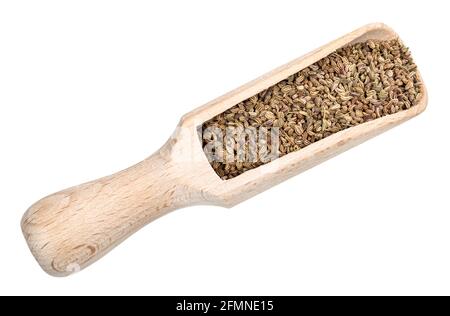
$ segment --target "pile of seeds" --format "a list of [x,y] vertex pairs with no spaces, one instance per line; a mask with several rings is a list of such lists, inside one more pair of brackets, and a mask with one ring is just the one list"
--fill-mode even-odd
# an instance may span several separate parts
[[[225,130],[230,127],[248,128],[253,127],[279,127],[279,145],[277,153],[280,157],[303,148],[332,134],[356,125],[410,108],[416,104],[421,97],[421,85],[416,71],[416,67],[407,48],[397,40],[383,41],[369,41],[342,48],[284,80],[238,104],[203,124],[203,131],[209,127],[219,128],[225,135]],[[212,166],[218,175],[225,181],[265,163],[258,160],[243,162],[234,160],[214,161],[210,160]],[[205,148],[214,138],[204,137],[203,144]]]

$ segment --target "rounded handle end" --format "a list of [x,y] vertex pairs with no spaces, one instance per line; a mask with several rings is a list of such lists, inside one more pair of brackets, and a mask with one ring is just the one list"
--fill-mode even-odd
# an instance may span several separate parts
[[74,223],[64,215],[70,214],[73,217],[77,217],[77,221],[82,224],[80,213],[70,207],[71,202],[74,198],[73,194],[60,192],[42,199],[31,206],[24,215],[21,221],[21,228],[29,248],[37,261],[44,271],[53,276],[60,277],[67,276],[79,271],[97,259],[98,255],[96,245],[83,242],[83,238],[77,238],[81,235],[74,234],[75,227],[68,227],[66,223]]

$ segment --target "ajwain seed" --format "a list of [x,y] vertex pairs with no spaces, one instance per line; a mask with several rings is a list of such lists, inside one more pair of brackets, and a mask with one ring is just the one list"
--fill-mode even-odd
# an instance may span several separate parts
[[[407,109],[417,104],[423,95],[422,86],[409,50],[398,39],[386,41],[370,40],[341,48],[326,57],[229,109],[204,123],[203,128],[208,134],[203,135],[203,148],[215,148],[207,145],[218,141],[218,137],[211,135],[211,129],[218,128],[224,136],[228,128],[234,127],[259,129],[262,127],[279,129],[277,153],[271,152],[272,138],[263,139],[258,145],[239,145],[237,138],[240,134],[236,132],[234,148],[224,148],[224,152],[246,158],[245,163],[240,159],[228,161],[210,161],[213,169],[222,179],[227,180],[269,162],[265,159],[272,154],[277,158],[301,149],[332,134],[353,126]],[[247,151],[258,149],[258,160]]]

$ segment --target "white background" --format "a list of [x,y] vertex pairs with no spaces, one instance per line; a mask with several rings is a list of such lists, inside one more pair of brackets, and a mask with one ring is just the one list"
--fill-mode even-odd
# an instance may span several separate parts
[[[371,1],[209,1],[0,1],[0,294],[121,295],[191,295],[450,294],[449,129],[449,58],[447,2]],[[383,22],[394,28],[411,49],[429,90],[429,107],[423,114],[400,126],[229,210],[207,206],[184,209],[170,214],[143,229],[90,268],[68,278],[53,278],[42,272],[27,248],[19,226],[22,213],[36,200],[55,191],[120,170],[144,158],[159,148],[171,134],[181,115],[234,88],[329,41],[370,22]]]

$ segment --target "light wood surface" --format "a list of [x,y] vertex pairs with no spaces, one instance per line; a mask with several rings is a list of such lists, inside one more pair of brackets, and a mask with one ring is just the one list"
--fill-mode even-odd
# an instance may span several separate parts
[[351,43],[374,39],[386,40],[398,37],[395,32],[383,24],[370,24],[354,31],[310,53],[272,71],[249,83],[183,116],[174,134],[162,148],[141,163],[110,176],[64,190],[44,198],[30,207],[22,219],[22,230],[31,251],[43,269],[53,276],[65,276],[84,268],[97,260],[133,233],[153,220],[173,210],[197,204],[206,204],[230,207],[255,195],[354,146],[419,114],[426,108],[427,98],[426,88],[419,104],[407,110],[368,122],[337,133],[295,152],[227,181],[221,180],[213,170],[203,152],[197,129],[202,123],[225,110],[297,72],[341,47]]

